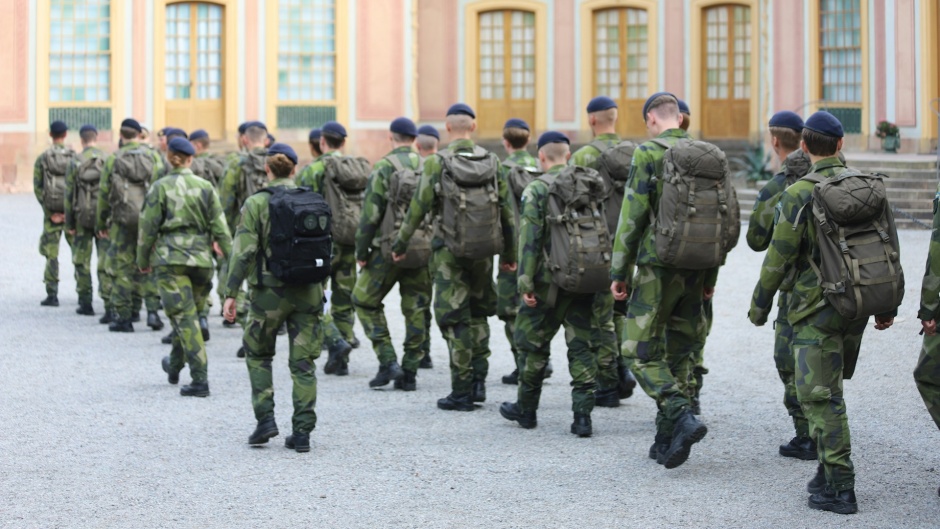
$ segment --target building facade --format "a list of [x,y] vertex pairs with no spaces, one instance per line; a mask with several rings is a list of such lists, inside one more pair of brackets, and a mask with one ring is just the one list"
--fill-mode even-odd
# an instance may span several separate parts
[[441,126],[448,105],[462,100],[477,108],[481,138],[497,137],[506,118],[523,117],[538,130],[559,129],[585,140],[589,135],[584,108],[590,98],[601,93],[615,98],[621,107],[620,132],[629,137],[645,135],[640,108],[649,93],[666,89],[687,100],[693,112],[691,132],[705,139],[757,140],[772,112],[786,108],[805,114],[819,108],[829,109],[843,119],[852,149],[876,148],[875,128],[882,119],[898,124],[904,152],[930,152],[936,148],[940,12],[938,0],[211,0],[196,2],[169,0],[0,0],[0,17],[11,25],[0,36],[0,70],[7,82],[0,85],[0,193],[30,190],[32,159],[48,144],[47,125],[62,118],[74,129],[84,123],[96,124],[110,143],[122,118],[132,115],[154,129],[168,125],[207,129],[214,138],[232,142],[238,123],[250,119],[263,120],[277,137],[302,146],[308,129],[331,118],[348,125],[351,151],[376,159],[386,148],[386,124],[400,114]]

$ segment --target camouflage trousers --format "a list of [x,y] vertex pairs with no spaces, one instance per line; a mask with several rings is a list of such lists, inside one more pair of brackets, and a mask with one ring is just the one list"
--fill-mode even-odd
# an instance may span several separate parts
[[518,398],[519,407],[526,412],[538,410],[545,370],[550,356],[550,342],[560,327],[564,327],[567,346],[568,364],[572,380],[571,384],[572,410],[576,413],[590,414],[594,409],[597,371],[597,359],[591,348],[592,330],[594,320],[592,309],[598,304],[593,295],[577,295],[559,291],[553,307],[548,306],[546,302],[548,288],[537,286],[537,307],[520,306],[516,321],[515,340],[525,363],[519,377]]
[[796,436],[805,437],[809,435],[809,426],[797,395],[795,380],[795,363],[792,346],[794,331],[788,320],[788,309],[790,298],[790,293],[781,291],[778,295],[778,311],[774,326],[775,333],[774,360],[779,377],[784,386],[783,404],[793,421]]
[[591,337],[591,348],[595,355],[597,366],[597,391],[616,389],[619,383],[618,364],[618,358],[620,354],[613,316],[614,312],[614,300],[613,295],[609,290],[595,295],[592,310]]
[[356,270],[355,247],[351,245],[343,245],[334,243],[333,250],[331,284],[331,298],[330,313],[338,330],[347,341],[351,341],[354,336],[355,311],[352,301],[352,294],[356,284]]
[[706,339],[710,332],[712,326],[713,316],[713,304],[711,299],[703,301],[703,315],[705,319],[705,323],[700,340],[692,347],[694,347],[691,359],[691,377],[689,381],[689,397],[698,399],[703,383],[704,375],[708,374],[708,370],[704,365],[704,352]]
[[452,389],[457,394],[469,393],[474,381],[485,381],[488,372],[489,344],[490,331],[487,317],[495,315],[497,303],[495,287],[493,281],[493,258],[475,260],[455,257],[449,249],[442,247],[434,250],[432,258],[433,281],[435,294],[433,303],[435,318],[449,348]]
[[193,382],[198,383],[207,381],[207,361],[206,348],[198,322],[199,307],[203,307],[212,287],[213,269],[184,266],[157,266],[155,270],[156,280],[166,314],[174,331],[170,359],[171,370],[182,370],[184,363],[188,363]]
[[419,364],[425,353],[423,348],[428,334],[427,319],[430,313],[431,293],[432,289],[430,276],[427,268],[413,269],[398,268],[384,259],[379,251],[373,251],[366,266],[360,270],[352,296],[352,301],[367,336],[371,341],[380,365],[384,366],[398,360],[390,335],[382,301],[397,282],[401,299],[401,310],[405,320],[405,338],[403,346],[402,368],[407,371],[416,372]]
[[[244,329],[245,316],[247,315],[249,307],[247,297],[243,287],[238,290],[236,297],[236,320]],[[226,258],[219,265],[218,276],[219,286],[220,290],[226,284],[228,275],[228,262]],[[219,296],[222,297],[221,290],[219,291]]]
[[505,272],[500,269],[497,273],[497,315],[504,324],[504,329],[516,367],[521,372],[524,366],[524,359],[520,358],[514,339],[515,327],[515,320],[521,301],[517,286],[517,272]]
[[106,255],[108,251],[109,240],[97,238],[92,231],[84,228],[78,227],[72,243],[72,261],[75,268],[75,276],[78,295],[80,303],[91,303],[93,295],[93,283],[90,269],[93,250],[98,255],[97,266],[98,291],[100,296],[105,303],[106,309],[110,308],[110,302],[109,298],[111,287],[111,280],[106,269]]
[[289,341],[289,354],[288,363],[293,383],[293,414],[292,421],[293,431],[297,433],[308,433],[315,428],[317,418],[315,411],[317,384],[315,361],[320,355],[323,332],[320,321],[323,310],[323,291],[321,285],[280,287],[253,287],[249,293],[250,306],[246,321],[243,341],[246,352],[246,361],[252,392],[252,404],[257,421],[273,418],[275,405],[272,372],[272,367],[278,330],[286,321]]
[[795,367],[795,383],[798,398],[809,425],[809,436],[816,441],[819,462],[823,465],[827,482],[832,489],[839,491],[854,488],[854,469],[851,459],[851,445],[847,413],[843,393],[843,379],[851,378],[857,361],[862,335],[868,319],[846,320],[828,304],[820,311],[793,325],[794,338],[792,344]]
[[622,347],[623,344],[626,339],[626,325],[627,301],[615,301],[614,306],[613,319],[616,333],[618,348],[621,352],[618,356],[618,365],[632,370],[635,362],[635,358],[628,357]]
[[623,353],[629,358],[635,358],[634,373],[645,392],[658,403],[657,432],[668,436],[672,435],[676,419],[691,405],[690,393],[694,351],[705,332],[705,319],[703,313],[703,294],[705,274],[700,271],[673,269],[647,265],[638,267],[628,307],[624,329],[627,338],[623,343]]
[[[59,269],[59,263],[58,258],[61,240],[64,229],[64,223],[58,224],[54,224],[49,216],[44,216],[43,229],[39,244],[39,251],[42,256],[46,258],[46,262],[44,272],[44,280],[47,294],[52,295],[58,295]],[[73,237],[65,232],[65,239],[70,248],[73,246]]]
[[914,373],[915,382],[929,413],[936,425],[940,428],[940,335],[929,336],[925,335],[920,355]]
[[124,227],[113,223],[109,231],[110,241],[108,252],[109,273],[112,285],[111,300],[112,308],[117,314],[118,319],[123,321],[130,320],[132,314],[140,310],[141,302],[145,303],[148,311],[157,311],[160,307],[160,302],[155,280],[152,275],[145,276],[139,272],[136,263],[137,241],[137,230]]

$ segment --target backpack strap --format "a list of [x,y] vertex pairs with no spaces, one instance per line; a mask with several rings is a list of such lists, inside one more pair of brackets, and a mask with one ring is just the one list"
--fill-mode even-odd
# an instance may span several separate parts
[[[262,273],[264,257],[263,234],[263,225],[260,233],[258,235],[258,250],[256,253],[256,272],[258,285],[263,285],[262,280]],[[272,199],[277,193],[275,188],[263,187],[256,193],[263,193],[270,194]],[[270,208],[270,201],[267,207]],[[270,216],[269,218],[269,224],[270,222]]]
[[589,145],[595,148],[603,154],[603,153],[612,148],[612,146],[602,140],[598,139],[594,139],[587,145]]

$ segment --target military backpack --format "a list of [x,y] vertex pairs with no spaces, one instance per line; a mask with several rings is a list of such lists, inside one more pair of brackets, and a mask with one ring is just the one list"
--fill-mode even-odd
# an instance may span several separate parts
[[655,247],[659,262],[673,268],[696,270],[710,269],[722,265],[727,254],[736,246],[740,232],[740,209],[725,154],[712,143],[680,138],[674,146],[660,139],[652,141],[665,148],[661,191],[658,201],[658,211],[651,214],[651,222],[654,232]]
[[78,225],[84,229],[95,230],[97,217],[97,200],[99,191],[101,175],[105,164],[105,157],[97,154],[82,161],[76,169],[76,175],[74,205],[74,214]]
[[267,186],[268,179],[265,169],[267,154],[266,150],[262,153],[250,151],[241,156],[239,163],[241,170],[241,181],[237,183],[239,184],[238,202],[239,206],[243,205],[245,201],[249,197]]
[[126,150],[120,150],[116,153],[112,173],[109,201],[112,208],[112,221],[133,230],[137,229],[140,214],[153,176],[155,163],[153,151],[143,146],[139,145]]
[[[269,206],[270,233],[265,243],[268,247],[267,270],[277,279],[287,284],[300,285],[319,283],[330,277],[332,244],[331,233],[331,211],[323,196],[306,187],[294,187],[276,186],[264,188],[258,191],[270,194]],[[261,248],[257,254],[256,266],[259,285],[262,281],[262,259],[265,253]]]
[[361,157],[341,156],[324,156],[323,161],[325,168],[323,182],[326,199],[333,213],[333,238],[335,242],[344,245],[354,245],[362,210],[364,194],[371,168],[367,159]]
[[382,256],[387,262],[392,263],[401,268],[411,269],[427,267],[431,256],[431,231],[427,217],[423,220],[411,237],[404,260],[396,263],[392,257],[392,247],[398,236],[402,224],[419,183],[422,163],[417,169],[405,166],[398,155],[392,155],[386,158],[393,166],[395,170],[388,180],[387,203],[381,226],[380,248]]
[[511,160],[506,160],[501,164],[509,169],[507,177],[507,183],[513,199],[511,202],[517,228],[520,223],[520,206],[523,193],[528,184],[544,173],[536,167],[530,166],[523,166]]
[[68,148],[58,148],[54,147],[47,150],[42,157],[41,166],[43,181],[43,191],[42,196],[44,208],[51,213],[63,213],[66,188],[66,175],[72,163],[76,158],[76,153]]
[[213,186],[217,186],[223,176],[225,169],[222,163],[216,158],[212,156],[198,156],[193,159],[191,167],[192,172],[198,176],[210,182]]
[[631,170],[633,154],[636,148],[636,144],[626,140],[610,147],[605,141],[595,140],[589,144],[600,151],[597,170],[603,178],[609,192],[605,205],[606,218],[610,233],[616,233],[625,192],[625,187]]
[[439,153],[443,166],[439,189],[435,190],[442,201],[440,216],[436,221],[437,229],[447,248],[458,258],[479,259],[489,258],[501,251],[503,243],[499,199],[499,161],[497,156],[476,145],[472,151],[444,151]]
[[904,293],[904,278],[900,258],[897,230],[883,180],[884,175],[862,173],[853,169],[847,169],[839,175],[827,178],[815,173],[802,178],[815,184],[812,195],[811,208],[817,235],[820,260],[819,264],[810,258],[810,265],[816,274],[826,300],[844,317],[853,320],[892,312],[900,306]]

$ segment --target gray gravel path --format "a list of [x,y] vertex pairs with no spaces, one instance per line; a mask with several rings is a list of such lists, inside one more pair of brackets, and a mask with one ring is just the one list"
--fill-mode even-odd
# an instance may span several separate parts
[[[42,308],[42,260],[37,251],[41,215],[32,195],[0,196],[0,440],[0,526],[7,527],[644,527],[938,527],[940,519],[938,434],[917,393],[911,375],[919,350],[917,307],[929,232],[902,233],[903,259],[909,286],[898,324],[888,332],[867,331],[857,373],[845,386],[858,476],[859,515],[845,517],[808,510],[804,488],[816,464],[781,458],[775,449],[792,435],[772,357],[773,329],[751,327],[744,315],[762,260],[742,242],[721,274],[716,301],[716,323],[705,354],[710,373],[703,394],[704,419],[711,430],[684,466],[668,472],[646,457],[654,432],[654,401],[639,393],[618,409],[594,412],[595,437],[581,440],[568,433],[570,397],[561,336],[554,343],[556,374],[545,386],[537,430],[525,431],[499,417],[498,404],[515,398],[515,388],[499,384],[499,377],[511,371],[511,359],[498,320],[494,319],[488,402],[474,414],[438,411],[434,401],[450,391],[445,344],[434,330],[434,370],[419,372],[417,393],[368,390],[367,383],[378,366],[368,344],[353,353],[349,378],[322,377],[313,452],[301,455],[283,448],[283,438],[290,430],[290,381],[286,363],[286,341],[279,342],[275,378],[280,435],[266,448],[250,449],[244,442],[254,426],[246,368],[235,356],[241,333],[221,328],[221,319],[213,313],[209,355],[210,399],[185,399],[166,383],[158,362],[168,350],[150,330],[115,336],[89,318],[73,314],[76,300],[68,249],[62,252],[61,308]],[[404,335],[397,294],[390,295],[388,315],[397,344]]]

